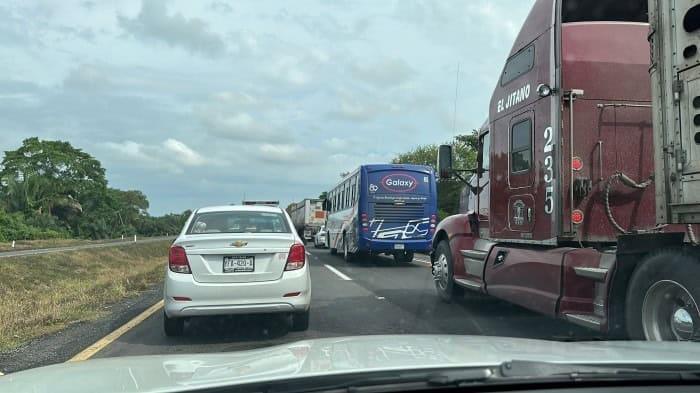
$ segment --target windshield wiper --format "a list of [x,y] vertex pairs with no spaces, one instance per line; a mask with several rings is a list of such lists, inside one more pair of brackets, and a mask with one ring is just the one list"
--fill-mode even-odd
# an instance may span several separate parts
[[[342,375],[319,376],[268,383],[257,383],[235,386],[237,392],[250,392],[287,393],[342,390],[351,391],[360,388],[372,389],[374,387],[380,387],[384,390],[397,391],[403,391],[428,388],[432,386],[460,386],[473,383],[480,384],[485,382],[494,375],[492,368],[484,367],[477,368],[453,369],[373,372],[360,374]],[[207,390],[207,392],[218,392],[227,390],[218,388]]]
[[[611,381],[691,381],[696,382],[700,380],[700,369],[667,366],[665,369],[639,366],[627,367],[612,365],[600,365],[564,364],[541,361],[521,361],[515,360],[492,366],[420,370],[367,372],[367,373],[318,376],[280,381],[255,383],[235,386],[237,392],[249,392],[286,393],[325,391],[354,391],[358,389],[369,392],[378,387],[383,391],[401,391],[418,390],[433,387],[463,387],[471,385],[485,385],[489,384],[516,385],[531,383],[541,383]],[[221,388],[206,390],[212,392],[228,391]]]
[[656,380],[695,381],[700,380],[700,369],[687,367],[660,365],[638,365],[632,366],[564,364],[559,363],[532,361],[522,361],[516,360],[503,363],[499,369],[499,377],[513,379],[527,378],[531,379],[562,378],[578,381],[597,380]]

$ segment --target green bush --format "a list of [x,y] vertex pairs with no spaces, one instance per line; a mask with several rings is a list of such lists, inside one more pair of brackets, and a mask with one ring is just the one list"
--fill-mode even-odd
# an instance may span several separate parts
[[39,227],[30,225],[26,222],[26,219],[22,213],[7,213],[3,210],[0,210],[0,241],[25,240],[50,239],[57,238],[63,238],[68,237],[68,233],[59,229]]

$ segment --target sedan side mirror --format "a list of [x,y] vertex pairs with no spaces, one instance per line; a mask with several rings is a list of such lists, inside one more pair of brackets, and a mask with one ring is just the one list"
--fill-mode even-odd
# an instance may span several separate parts
[[452,145],[440,145],[438,150],[437,167],[437,171],[440,179],[449,179],[452,175],[453,171],[452,164]]

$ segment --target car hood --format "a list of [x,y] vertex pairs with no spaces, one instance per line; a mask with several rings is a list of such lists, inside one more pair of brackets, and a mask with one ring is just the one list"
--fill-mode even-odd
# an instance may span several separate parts
[[253,350],[214,354],[165,355],[96,359],[82,362],[58,364],[16,373],[0,377],[0,392],[95,392],[166,392],[322,375],[355,373],[359,372],[452,367],[491,366],[514,360],[544,361],[560,363],[599,364],[642,364],[646,363],[687,364],[700,365],[700,344],[665,342],[635,342],[629,341],[591,342],[564,342],[483,336],[430,335],[377,335],[307,340]]

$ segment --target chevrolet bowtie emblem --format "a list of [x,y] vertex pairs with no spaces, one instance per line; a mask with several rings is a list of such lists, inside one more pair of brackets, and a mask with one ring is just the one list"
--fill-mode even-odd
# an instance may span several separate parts
[[238,240],[230,244],[234,247],[243,247],[247,245],[249,243],[246,241]]

